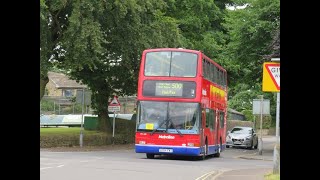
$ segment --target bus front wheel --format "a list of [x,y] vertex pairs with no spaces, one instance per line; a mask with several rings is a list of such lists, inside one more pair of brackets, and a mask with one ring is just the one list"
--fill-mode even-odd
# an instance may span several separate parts
[[222,146],[221,140],[220,138],[220,143],[218,147],[218,151],[215,155],[214,153],[214,157],[220,157],[220,155],[222,148],[221,150]]
[[207,139],[205,142],[204,151],[202,155],[200,157],[201,160],[205,160],[206,156],[208,153],[208,146]]
[[146,156],[148,159],[154,159],[154,154],[151,154],[147,153]]

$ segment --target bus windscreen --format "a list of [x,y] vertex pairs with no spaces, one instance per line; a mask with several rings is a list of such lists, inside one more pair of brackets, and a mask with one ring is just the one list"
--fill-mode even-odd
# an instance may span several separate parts
[[160,52],[150,52],[146,54],[145,67],[144,72],[145,76],[160,76],[181,77],[195,77],[196,75],[197,65],[197,61],[198,55],[193,53],[182,52],[168,51],[164,51]]

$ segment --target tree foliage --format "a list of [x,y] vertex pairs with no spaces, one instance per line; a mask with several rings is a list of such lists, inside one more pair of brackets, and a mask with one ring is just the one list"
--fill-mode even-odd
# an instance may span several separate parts
[[48,53],[50,58],[44,58],[44,63],[53,62],[53,65],[62,69],[73,79],[88,85],[92,92],[92,105],[99,117],[100,130],[104,131],[111,132],[111,125],[108,120],[108,111],[107,113],[108,100],[114,95],[131,95],[136,93],[138,68],[140,63],[140,55],[143,50],[147,48],[158,47],[179,47],[181,42],[176,20],[170,17],[164,16],[161,9],[165,7],[165,2],[152,0],[141,1],[135,0],[121,1],[117,0],[103,1],[92,1],[88,0],[74,1],[49,0],[42,3],[47,7],[47,11],[41,10],[48,14],[46,21],[47,26],[41,27],[43,31],[49,31],[52,35],[51,41],[53,50]]
[[[226,19],[225,27],[227,28],[230,36],[230,40],[225,49],[225,59],[229,62],[227,66],[229,71],[229,106],[239,111],[247,109],[252,109],[252,105],[250,102],[259,95],[263,94],[265,98],[269,98],[272,106],[271,109],[275,110],[275,99],[273,94],[262,92],[262,77],[263,63],[271,60],[270,57],[280,57],[280,0],[250,0],[246,2],[242,1],[240,3],[248,4],[246,8],[233,11],[229,11],[229,15]],[[274,115],[276,111],[271,111],[272,115]]]
[[[99,1],[85,0],[76,1],[64,0],[40,0],[40,80],[41,88],[44,88],[47,81],[47,72],[53,68],[61,69],[72,78],[87,85],[92,92],[92,105],[99,117],[100,130],[111,132],[111,125],[108,118],[107,108],[109,99],[114,95],[122,96],[135,94],[137,90],[137,83],[141,54],[144,49],[163,47],[182,47],[200,50],[226,68],[228,72],[229,96],[229,106],[239,111],[252,109],[251,100],[261,93],[262,71],[262,64],[269,57],[280,54],[280,31],[279,0],[143,0],[128,0],[124,1],[118,0]],[[226,9],[227,5],[243,5],[248,4],[247,8],[233,11]],[[265,95],[274,99],[273,95]],[[44,96],[40,94],[40,99]]]

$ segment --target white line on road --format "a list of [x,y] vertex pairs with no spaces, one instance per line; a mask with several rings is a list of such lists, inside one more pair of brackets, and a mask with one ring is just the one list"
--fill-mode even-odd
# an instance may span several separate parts
[[54,168],[52,167],[43,167],[45,168],[40,168],[40,170],[49,169],[50,168]]
[[89,162],[89,160],[84,160],[86,161],[79,161],[82,162]]
[[196,179],[197,180],[204,180],[211,175],[216,173],[216,171],[212,171],[210,172],[205,174]]
[[[55,168],[53,167],[43,167],[45,168],[40,168],[40,170],[50,169],[51,168]],[[66,165],[58,165],[60,166],[55,166],[58,168],[65,166]]]
[[214,180],[225,172],[229,171],[231,170],[223,170],[225,171],[221,171],[217,174],[210,179],[213,180]]

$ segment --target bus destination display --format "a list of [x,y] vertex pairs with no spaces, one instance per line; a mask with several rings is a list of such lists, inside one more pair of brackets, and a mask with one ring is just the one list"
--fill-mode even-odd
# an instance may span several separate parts
[[181,98],[183,89],[183,84],[181,83],[157,82],[156,84],[155,95],[158,96],[180,96]]
[[167,81],[149,80],[145,80],[143,84],[143,88],[142,93],[143,91],[143,96],[150,97],[165,97],[182,98],[180,97],[187,98],[195,98],[196,87],[196,83],[192,81]]

